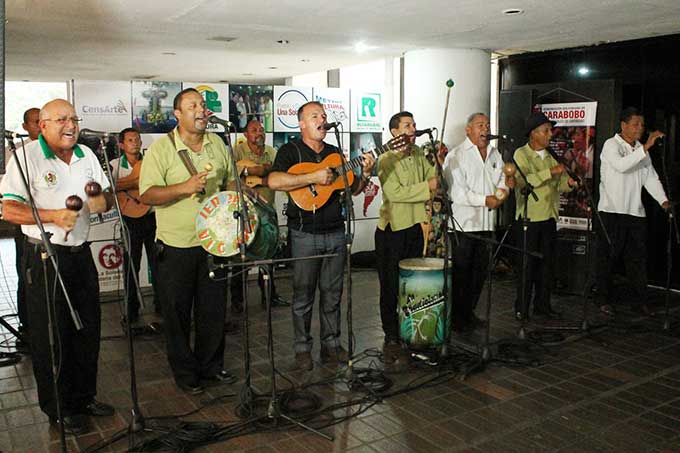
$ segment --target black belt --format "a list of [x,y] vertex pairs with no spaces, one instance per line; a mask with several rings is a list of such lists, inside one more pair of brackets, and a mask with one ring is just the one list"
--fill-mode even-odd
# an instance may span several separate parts
[[[51,244],[57,252],[74,253],[79,253],[89,248],[90,242],[85,242],[79,245],[73,246],[66,246],[58,244]],[[34,245],[43,246],[42,241],[31,237],[27,237],[27,242]]]

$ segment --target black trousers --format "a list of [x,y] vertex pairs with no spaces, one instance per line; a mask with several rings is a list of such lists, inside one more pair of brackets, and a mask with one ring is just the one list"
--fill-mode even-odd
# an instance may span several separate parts
[[[458,234],[459,245],[454,247],[452,264],[454,277],[453,282],[453,326],[459,330],[471,322],[486,278],[488,265],[488,251],[486,243],[464,235]],[[492,238],[492,232],[473,232],[476,236]],[[455,238],[451,235],[451,243],[455,245]]]
[[600,212],[602,220],[611,241],[611,248],[604,237],[598,243],[598,259],[597,274],[598,300],[601,304],[612,303],[613,270],[617,261],[622,258],[624,263],[626,278],[632,288],[631,299],[631,304],[641,304],[646,302],[647,266],[647,249],[646,245],[647,227],[645,218],[613,213]]
[[[546,311],[551,310],[551,294],[553,286],[554,262],[556,235],[556,222],[555,219],[528,223],[527,238],[527,251],[541,253],[543,258],[528,256],[527,278],[525,283],[521,281],[522,271],[522,256],[518,253],[517,270],[517,275],[519,279],[517,294],[516,312],[522,312],[525,316],[529,311],[533,294],[533,307],[535,311]],[[523,247],[523,240],[522,221],[515,222],[517,247]],[[526,283],[525,302],[521,301],[522,289]]]
[[378,272],[380,287],[380,312],[385,341],[399,341],[399,321],[397,312],[399,279],[399,261],[408,258],[422,257],[424,244],[422,228],[419,223],[406,229],[394,232],[388,224],[384,231],[376,227],[375,236],[376,264]]
[[24,271],[25,267],[25,258],[24,254],[26,237],[21,231],[19,227],[15,234],[14,238],[15,246],[15,264],[17,275],[17,313],[22,331],[27,332],[29,323],[28,318],[28,312],[25,291],[26,293]]
[[[233,278],[230,277],[230,285],[231,301],[232,305],[237,304],[242,304],[244,300],[243,287],[243,280],[245,279],[247,285],[247,277],[248,273],[245,272]],[[262,304],[265,304],[264,280],[263,276],[264,274],[261,268],[258,272],[258,284],[260,291]],[[278,296],[275,285],[273,272],[274,270],[273,266],[268,265],[270,277],[271,295],[272,299]],[[234,272],[239,272],[242,268],[234,268]]]
[[[224,335],[224,326],[226,299],[226,282],[210,280],[207,259],[207,252],[200,247],[178,248],[159,243],[158,265],[159,277],[157,285],[163,302],[162,307],[168,359],[176,381],[183,384],[196,385],[202,377],[210,377],[223,369],[225,344]],[[194,344],[192,349],[191,342],[191,332],[192,310],[194,323]]]
[[92,401],[96,393],[97,372],[100,343],[100,309],[98,276],[89,246],[84,246],[80,251],[73,253],[62,247],[57,247],[57,259],[60,272],[74,308],[78,313],[84,327],[81,331],[77,331],[70,315],[63,292],[57,282],[55,293],[55,274],[51,261],[47,263],[48,284],[46,288],[39,245],[26,243],[26,296],[30,326],[30,342],[34,375],[36,380],[40,407],[50,418],[56,418],[56,400],[53,390],[53,384],[47,311],[45,293],[55,294],[55,334],[59,335],[55,343],[56,355],[59,361],[58,387],[63,415],[71,415],[79,413]]
[[[152,279],[152,284],[154,287],[154,308],[157,313],[161,313],[160,299],[155,288],[158,279],[157,262],[155,248],[155,244],[156,222],[154,213],[149,213],[139,218],[123,217],[124,222],[128,228],[130,236],[130,246],[133,264],[133,269],[139,280],[139,273],[142,254],[142,246],[146,251],[147,257],[151,271]],[[130,319],[134,322],[139,316],[139,312],[141,304],[139,300],[133,278],[129,272],[129,259],[126,253],[124,259],[123,266],[125,278],[126,292],[128,296]]]

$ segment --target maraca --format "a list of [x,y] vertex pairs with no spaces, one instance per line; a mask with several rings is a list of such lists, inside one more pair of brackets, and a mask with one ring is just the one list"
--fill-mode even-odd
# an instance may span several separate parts
[[[102,189],[101,185],[97,182],[92,180],[87,182],[84,189],[88,197],[94,197],[98,196],[102,193]],[[103,223],[103,217],[101,213],[97,213],[99,221]]]
[[506,177],[511,177],[515,175],[517,169],[516,168],[515,164],[512,162],[508,162],[504,164],[503,169],[503,173],[504,173]]
[[[210,163],[206,163],[204,167],[204,171],[209,172],[214,168],[212,164]],[[192,199],[196,198],[196,197],[198,194],[197,193],[193,193],[190,197]],[[204,190],[200,193],[203,194],[205,193],[205,190]]]
[[[83,200],[77,195],[72,195],[67,197],[65,201],[65,206],[68,210],[75,211],[80,211],[84,205]],[[67,231],[65,235],[65,241],[67,240],[69,232]]]
[[495,196],[498,200],[503,201],[506,197],[507,199],[507,191],[499,188],[495,190]]

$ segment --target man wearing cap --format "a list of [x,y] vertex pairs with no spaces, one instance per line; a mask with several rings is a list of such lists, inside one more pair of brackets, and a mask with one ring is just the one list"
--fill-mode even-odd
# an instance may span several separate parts
[[[528,138],[528,143],[514,152],[514,161],[526,177],[526,182],[519,172],[515,175],[516,189],[516,213],[518,237],[518,245],[523,246],[522,220],[524,216],[526,202],[527,232],[527,250],[539,253],[543,256],[542,260],[534,257],[528,257],[528,267],[526,275],[526,282],[520,282],[515,310],[517,320],[528,319],[528,312],[533,292],[534,315],[555,319],[559,318],[559,314],[552,309],[550,300],[553,283],[553,260],[559,205],[559,194],[571,191],[578,183],[568,176],[562,164],[558,163],[547,150],[550,144],[554,122],[550,121],[542,112],[534,112],[526,120],[526,134]],[[529,182],[539,200],[534,199],[531,195],[527,196],[521,195],[521,191]],[[522,302],[522,286],[526,285],[525,298]]]
[[647,142],[643,145],[639,141],[644,131],[644,117],[637,109],[628,107],[622,111],[620,117],[621,132],[616,134],[605,142],[601,155],[600,178],[598,210],[611,242],[611,246],[602,238],[598,255],[598,300],[602,311],[610,315],[613,311],[609,299],[612,287],[612,271],[617,258],[623,257],[627,279],[631,284],[633,292],[634,309],[646,315],[653,315],[646,302],[647,264],[645,208],[642,203],[641,192],[643,187],[667,211],[670,206],[667,196],[652,163],[649,153],[663,133],[656,131],[650,133]]
[[[77,117],[74,107],[64,99],[56,99],[45,104],[39,115],[40,136],[18,152],[17,158],[11,160],[0,188],[3,195],[3,216],[6,221],[22,225],[22,231],[27,237],[24,266],[32,358],[40,408],[53,423],[62,422],[65,432],[79,435],[89,430],[89,422],[86,416],[113,416],[113,407],[95,400],[97,379],[101,319],[98,275],[87,240],[89,232],[89,214],[106,212],[113,204],[113,195],[108,191],[109,183],[94,153],[87,147],[76,143],[81,119]],[[55,270],[50,262],[46,267],[47,276],[43,270],[41,234],[33,216],[33,204],[54,248],[59,271],[72,305],[77,312],[82,323],[82,330],[77,330],[60,286],[55,283]],[[58,401],[54,389],[51,347],[49,331],[53,328],[57,337]],[[68,210],[65,205],[66,199],[74,194],[86,201],[80,210]],[[97,182],[105,191],[96,196],[86,196],[85,187],[91,180]],[[53,296],[53,322],[49,321],[45,292]],[[22,180],[19,164],[28,180],[28,191]]]

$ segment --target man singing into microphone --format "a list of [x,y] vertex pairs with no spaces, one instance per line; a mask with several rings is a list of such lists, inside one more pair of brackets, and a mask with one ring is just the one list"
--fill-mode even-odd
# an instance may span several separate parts
[[[558,163],[548,150],[554,124],[542,112],[534,112],[526,120],[526,132],[528,143],[514,152],[514,160],[533,187],[538,200],[528,196],[527,217],[528,222],[527,237],[527,251],[542,253],[543,259],[528,257],[527,281],[519,283],[515,311],[518,320],[527,319],[533,292],[533,303],[534,315],[557,319],[561,315],[553,310],[550,300],[553,283],[554,250],[556,238],[556,224],[559,214],[559,194],[571,191],[578,183],[570,178],[562,165]],[[524,215],[525,197],[520,194],[520,190],[527,184],[520,174],[515,176],[516,192],[517,243],[521,245],[523,241],[521,222]],[[522,285],[526,285],[525,300],[521,301]]]
[[[336,191],[325,204],[311,211],[301,210],[292,200],[288,204],[287,214],[293,258],[299,258],[322,254],[338,254],[334,257],[294,261],[293,305],[292,309],[295,340],[295,357],[296,367],[301,370],[313,370],[313,362],[311,354],[313,343],[310,333],[313,307],[317,285],[320,293],[321,355],[322,362],[333,363],[348,361],[347,353],[340,344],[341,313],[340,309],[346,253],[345,214],[344,197]],[[304,162],[319,163],[332,154],[342,151],[331,145],[325,143],[327,116],[321,103],[314,101],[301,105],[297,113],[302,139],[290,142],[279,149],[269,179],[270,188],[287,192],[314,184],[319,186],[332,184],[338,176],[329,168],[322,168],[307,174],[293,174],[287,172],[293,165]],[[363,158],[362,177],[356,179],[351,189],[354,196],[363,190],[373,169],[375,161],[371,154],[365,154]]]
[[[155,206],[157,223],[158,283],[161,299],[168,360],[178,387],[189,394],[203,393],[205,383],[234,383],[236,378],[224,369],[224,322],[226,302],[226,282],[210,279],[206,252],[201,246],[195,230],[196,217],[206,199],[226,187],[228,181],[235,177],[224,142],[215,134],[206,132],[208,113],[203,97],[195,88],[187,88],[176,95],[172,105],[179,125],[172,131],[152,144],[143,160],[139,185],[142,203]],[[193,176],[177,154],[185,150],[198,173]],[[192,349],[190,334],[192,311],[194,319],[195,341]]]
[[[489,144],[490,125],[488,116],[483,113],[474,113],[468,117],[466,128],[466,139],[448,154],[443,165],[443,173],[448,183],[455,227],[482,237],[491,238],[495,226],[496,210],[508,199],[508,191],[503,172],[503,160],[497,149]],[[484,324],[474,313],[487,273],[488,261],[487,244],[464,235],[458,235],[458,244],[453,251],[453,328],[459,332],[479,327]],[[508,181],[508,185],[512,186],[515,181]]]
[[[3,216],[6,221],[22,225],[22,229],[27,238],[25,253],[26,299],[30,324],[30,340],[34,374],[37,385],[39,406],[52,422],[57,422],[57,396],[54,392],[47,307],[45,293],[56,296],[53,300],[56,320],[51,327],[56,329],[59,402],[64,429],[67,433],[80,434],[89,430],[89,422],[86,416],[106,416],[114,414],[113,407],[95,400],[96,391],[101,322],[98,275],[87,240],[89,231],[89,214],[106,212],[113,204],[112,194],[108,191],[109,183],[94,153],[87,147],[76,143],[81,119],[77,117],[73,106],[65,100],[57,99],[47,103],[41,110],[39,116],[40,135],[12,159],[0,187],[3,197]],[[83,325],[83,330],[77,331],[60,285],[55,284],[54,266],[47,262],[47,278],[43,271],[41,236],[29,203],[33,203],[55,250],[59,271],[73,307],[78,313]],[[65,199],[74,194],[87,201],[80,211],[65,209]],[[96,196],[87,197],[84,186],[91,181],[98,182],[105,191]],[[19,169],[19,164],[28,180],[28,194]]]
[[375,233],[376,262],[380,284],[380,313],[384,334],[383,357],[385,368],[392,371],[401,371],[408,366],[409,354],[400,341],[397,309],[399,276],[399,261],[408,258],[421,257],[423,253],[423,235],[420,223],[427,220],[425,203],[438,188],[438,181],[435,174],[435,169],[428,161],[422,150],[415,145],[416,125],[411,112],[403,111],[392,116],[389,123],[390,133],[395,137],[404,133],[410,140],[410,145],[405,152],[390,151],[382,155],[378,162],[378,176],[382,186],[383,193],[379,219]]
[[647,142],[643,145],[639,141],[644,131],[644,117],[636,108],[625,108],[620,115],[621,132],[606,141],[601,152],[600,178],[598,210],[611,242],[611,247],[603,237],[599,239],[598,262],[598,300],[602,313],[613,314],[611,303],[613,266],[621,256],[624,262],[627,280],[631,284],[633,291],[631,300],[636,311],[646,315],[654,315],[646,302],[647,262],[645,209],[642,202],[641,191],[643,187],[665,210],[669,210],[669,202],[663,187],[653,166],[649,153],[663,133],[656,131],[650,133]]
[[[244,165],[237,164],[239,173],[243,177],[254,176],[261,179],[259,184],[254,187],[262,199],[266,200],[269,206],[274,207],[275,193],[268,185],[268,177],[277,152],[273,147],[265,144],[265,131],[258,119],[252,119],[247,123],[244,133],[246,141],[238,144],[234,147],[235,159]],[[231,279],[231,309],[233,314],[241,313],[243,309],[243,280],[247,278],[247,273],[242,273],[240,277]],[[287,301],[278,295],[274,284],[273,273],[274,268],[270,265],[271,302],[273,306],[286,306],[290,305]],[[263,305],[265,300],[263,275],[260,270],[258,279]]]

